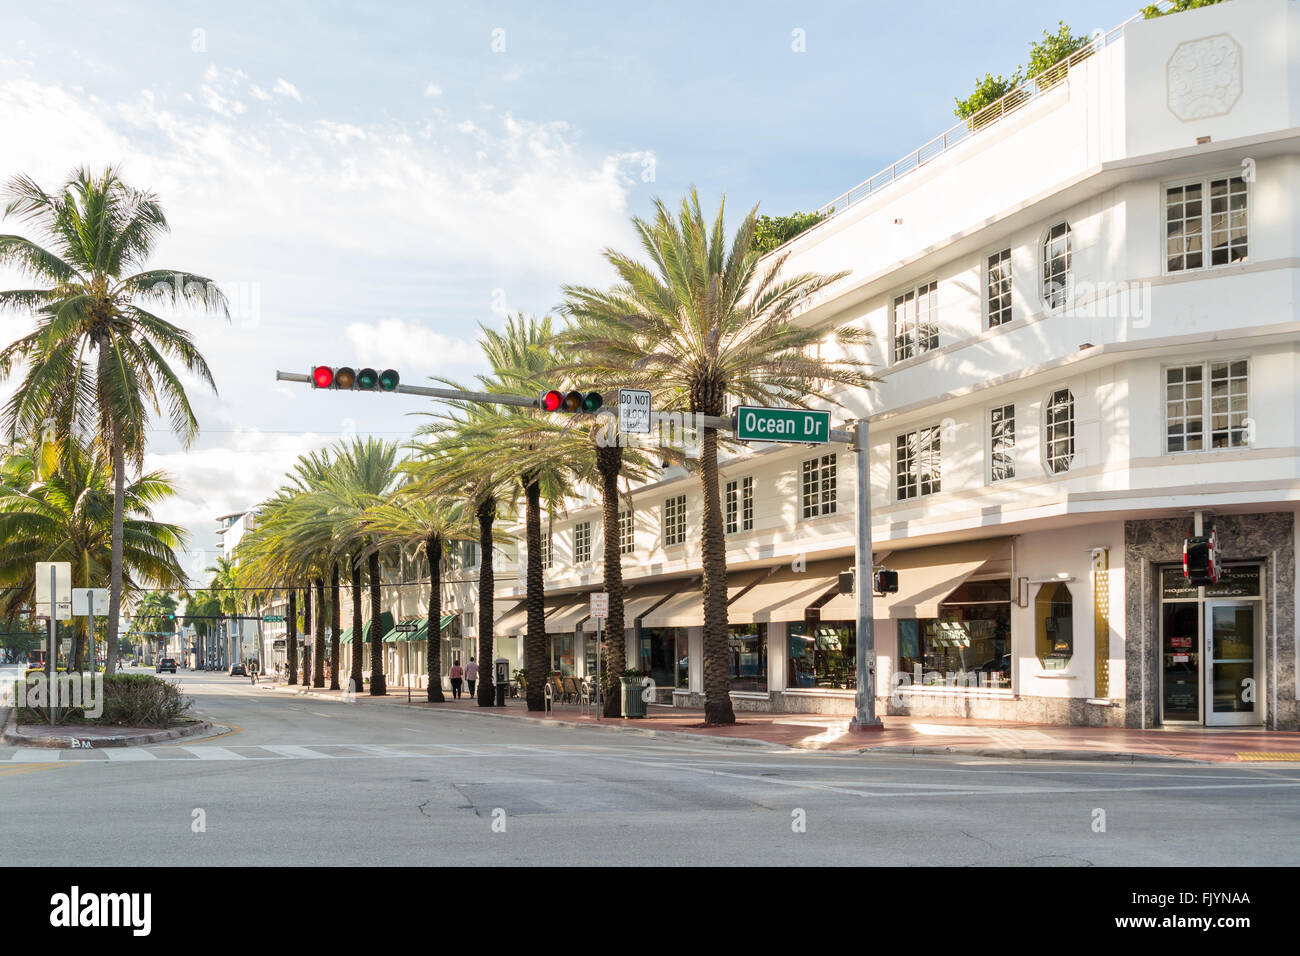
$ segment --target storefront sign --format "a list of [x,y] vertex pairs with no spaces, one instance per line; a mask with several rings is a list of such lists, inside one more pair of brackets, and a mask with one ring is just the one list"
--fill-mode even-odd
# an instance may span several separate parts
[[[1218,583],[1205,586],[1205,598],[1238,597],[1258,597],[1260,593],[1260,564],[1248,565],[1236,565],[1223,568]],[[1188,582],[1184,576],[1181,568],[1164,568],[1161,572],[1162,596],[1164,600],[1193,600],[1199,597],[1199,590],[1197,586]]]

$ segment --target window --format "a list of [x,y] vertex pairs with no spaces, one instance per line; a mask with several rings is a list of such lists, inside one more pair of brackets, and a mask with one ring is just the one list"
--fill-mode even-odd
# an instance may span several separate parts
[[[1170,367],[1166,369],[1166,451],[1171,453],[1247,446],[1248,394],[1248,366],[1245,360]],[[1206,444],[1206,421],[1209,421],[1209,445]],[[1207,376],[1209,380],[1209,389],[1204,388]]]
[[541,540],[541,565],[543,569],[549,569],[553,567],[553,557],[554,557],[552,536],[548,533],[543,533]]
[[618,516],[619,548],[620,554],[634,554],[635,545],[633,512],[629,510],[620,510]]
[[994,482],[1014,478],[1015,418],[1015,404],[1010,404],[993,408],[990,417],[990,480]]
[[666,499],[663,508],[663,540],[665,546],[679,545],[684,543],[686,538],[686,494]]
[[819,688],[849,690],[856,688],[856,623],[852,621],[833,622],[792,622],[787,625],[787,638],[789,657],[787,685],[796,688]]
[[461,569],[471,569],[478,565],[478,547],[477,543],[471,542],[461,542],[459,549],[459,564]]
[[900,435],[896,439],[896,488],[898,501],[939,492],[941,486],[940,431],[937,425]]
[[576,524],[574,530],[574,564],[580,564],[590,562],[592,557],[592,544],[591,521]]
[[1042,253],[1042,297],[1047,309],[1055,309],[1061,307],[1068,301],[1072,279],[1071,266],[1071,230],[1069,224],[1063,222],[1051,228],[1043,244]]
[[[1246,183],[1242,177],[1222,177],[1166,187],[1166,268],[1169,273],[1237,263],[1247,258],[1248,209]],[[1207,235],[1209,239],[1209,262],[1205,257]],[[1208,205],[1203,201],[1208,192],[1210,201]]]
[[1073,655],[1072,610],[1072,596],[1065,582],[1052,582],[1040,586],[1035,602],[1035,625],[1037,657],[1046,669],[1064,669]]
[[1012,319],[1011,300],[1011,251],[1007,249],[989,256],[987,260],[986,283],[986,303],[989,329],[1008,323]]
[[893,310],[894,320],[894,361],[898,362],[938,347],[937,304],[937,282],[930,282],[895,298]]
[[834,514],[836,510],[836,456],[832,454],[806,460],[802,464],[802,517],[806,519],[824,515]]
[[918,686],[941,684],[982,688],[1011,688],[1011,585],[1010,578],[964,582],[939,604],[937,618],[898,620],[898,651],[900,671],[909,675],[911,684]]
[[1052,393],[1046,407],[1045,450],[1048,469],[1052,474],[1060,474],[1069,470],[1075,452],[1074,433],[1075,420],[1073,396],[1069,389],[1059,389]]
[[728,627],[729,671],[731,691],[768,691],[767,674],[767,623],[758,623],[746,625],[736,624]]
[[725,532],[729,534],[753,530],[753,479],[751,475],[740,479],[727,482],[725,488]]

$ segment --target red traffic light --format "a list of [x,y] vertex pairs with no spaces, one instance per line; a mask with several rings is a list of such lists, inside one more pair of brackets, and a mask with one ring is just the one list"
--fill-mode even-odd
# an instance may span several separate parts
[[539,404],[541,408],[547,411],[558,411],[566,399],[559,391],[551,390],[542,394],[539,400]]
[[323,366],[318,366],[313,368],[312,375],[314,387],[319,388],[329,388],[333,384],[334,378],[333,370],[329,367]]

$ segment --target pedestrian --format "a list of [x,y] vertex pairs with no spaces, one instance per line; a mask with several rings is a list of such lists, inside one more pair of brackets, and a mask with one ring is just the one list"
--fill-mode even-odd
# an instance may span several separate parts
[[468,664],[465,669],[464,674],[467,686],[469,698],[474,698],[475,692],[475,685],[478,678],[479,668],[474,657],[471,657]]
[[449,673],[454,699],[460,699],[463,670],[458,659],[454,661]]

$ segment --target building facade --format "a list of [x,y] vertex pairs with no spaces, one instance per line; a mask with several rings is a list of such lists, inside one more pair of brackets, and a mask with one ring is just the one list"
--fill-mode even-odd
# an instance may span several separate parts
[[[732,698],[737,709],[851,713],[855,688],[855,598],[839,593],[839,574],[853,566],[855,512],[870,497],[874,564],[898,572],[898,591],[874,600],[879,712],[1138,727],[1239,725],[1298,730],[1296,645],[1300,331],[1300,10],[1289,0],[1239,0],[1122,26],[982,119],[958,127],[832,202],[830,217],[782,247],[788,272],[849,273],[810,301],[798,321],[828,318],[869,328],[873,388],[840,394],[835,423],[864,419],[870,427],[870,489],[855,486],[853,452],[842,446],[757,445],[722,462],[728,569]],[[659,480],[634,488],[619,530],[627,595],[627,654],[653,677],[663,701],[702,703],[701,497],[696,476],[667,468]],[[595,642],[585,603],[603,581],[600,508],[590,500],[574,502],[543,536],[553,670],[592,673]],[[1225,571],[1216,586],[1189,587],[1181,570],[1184,539],[1215,530]],[[498,619],[498,634],[523,634],[520,608]],[[509,581],[497,597],[522,597]]]

